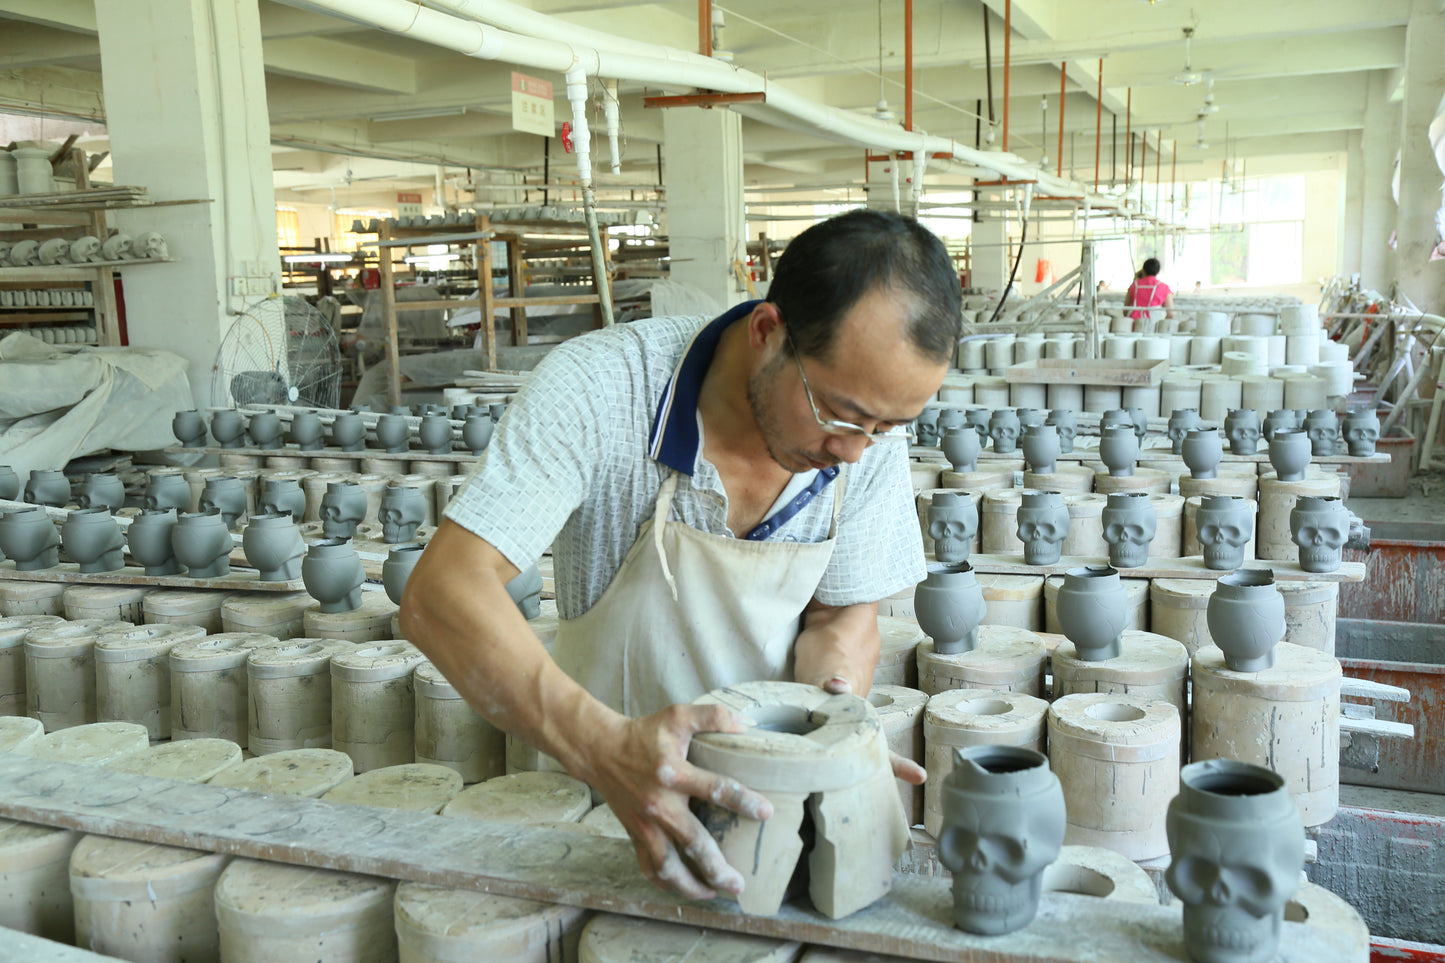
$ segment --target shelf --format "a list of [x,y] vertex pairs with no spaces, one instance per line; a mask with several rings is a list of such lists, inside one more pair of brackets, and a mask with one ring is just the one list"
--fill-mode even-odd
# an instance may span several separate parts
[[7,281],[27,282],[32,281],[55,281],[78,280],[81,274],[99,269],[117,269],[146,264],[178,262],[180,258],[169,257],[165,258],[150,258],[58,265],[39,265],[24,267],[0,267],[0,282]]
[[[1062,556],[1057,563],[1046,565],[1029,565],[1024,563],[1022,554],[992,554],[972,553],[968,560],[977,574],[1040,576],[1064,575],[1072,568],[1109,566],[1107,557]],[[1149,558],[1144,566],[1117,569],[1121,578],[1209,579],[1216,580],[1234,570],[1208,570],[1201,555],[1175,558]],[[1367,573],[1363,562],[1342,562],[1340,568],[1330,573],[1306,573],[1296,561],[1245,559],[1240,570],[1269,569],[1276,581],[1363,582]]]
[[72,310],[66,313],[37,314],[29,310],[21,312],[8,308],[0,308],[0,325],[9,326],[32,323],[87,322],[93,321],[93,314],[89,311],[80,311]]

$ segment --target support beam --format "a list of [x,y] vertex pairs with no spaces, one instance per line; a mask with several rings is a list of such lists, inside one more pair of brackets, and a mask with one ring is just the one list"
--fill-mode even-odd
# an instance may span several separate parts
[[321,37],[300,38],[266,40],[263,47],[264,64],[268,72],[359,90],[396,94],[412,95],[417,93],[417,62],[413,59]]

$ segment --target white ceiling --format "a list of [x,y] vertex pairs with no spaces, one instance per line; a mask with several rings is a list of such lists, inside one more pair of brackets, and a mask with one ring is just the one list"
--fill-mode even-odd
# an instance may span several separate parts
[[[1014,0],[1009,149],[1026,158],[1057,157],[1061,64],[1066,75],[1064,167],[1092,182],[1099,64],[1103,57],[1102,165],[1107,183],[1115,117],[1121,175],[1125,129],[1147,132],[1151,152],[1162,134],[1166,165],[1178,143],[1180,162],[1222,159],[1228,130],[1229,151],[1247,157],[1344,152],[1348,135],[1363,128],[1367,83],[1381,71],[1393,90],[1400,81],[1410,0]],[[268,0],[259,0],[278,187],[317,190],[370,178],[431,183],[436,164],[541,172],[542,138],[511,132],[509,65],[484,62]],[[722,40],[738,64],[829,105],[871,114],[880,95],[879,61],[889,104],[902,119],[903,0],[716,0],[727,21]],[[45,111],[74,118],[103,118],[93,0],[0,0],[0,106],[0,110]],[[988,114],[983,21],[992,25],[994,115],[1002,120],[1003,0],[915,0],[915,126],[973,144],[979,103]],[[862,178],[862,151],[745,119],[744,138],[749,183],[835,184]],[[630,3],[613,0],[531,0],[531,8],[590,28],[690,50],[697,45],[696,0]],[[641,87],[623,84],[624,181],[655,183],[661,113],[643,108]],[[1207,85],[1181,86],[1173,81],[1185,64],[1185,26],[1195,27],[1191,66],[1212,80],[1217,112],[1205,120],[1206,151],[1194,150]],[[566,113],[559,82],[558,119]]]

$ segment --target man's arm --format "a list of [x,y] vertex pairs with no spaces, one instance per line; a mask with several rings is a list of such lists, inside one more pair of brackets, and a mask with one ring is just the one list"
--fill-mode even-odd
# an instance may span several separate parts
[[743,723],[722,706],[674,706],[642,719],[630,719],[602,704],[566,674],[551,659],[504,588],[519,570],[488,542],[445,518],[407,581],[400,612],[403,635],[417,645],[466,700],[489,721],[557,759],[569,773],[593,786],[608,802],[634,841],[641,869],[652,881],[693,899],[711,898],[717,890],[737,894],[743,882],[687,806],[689,797],[697,796],[756,820],[771,817],[771,804],[735,781],[695,768],[686,759],[691,736],[702,731],[740,732]]

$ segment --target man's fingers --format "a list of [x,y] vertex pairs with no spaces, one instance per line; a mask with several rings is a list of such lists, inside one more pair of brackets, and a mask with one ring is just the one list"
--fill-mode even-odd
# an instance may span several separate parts
[[643,822],[631,830],[641,871],[653,883],[689,899],[704,900],[714,898],[717,893],[696,878],[679,856],[671,840],[655,823]]
[[670,786],[681,792],[754,820],[763,821],[769,819],[774,814],[772,804],[765,796],[748,789],[731,777],[720,776],[686,763],[675,774]]
[[725,860],[713,837],[693,818],[689,837],[683,842],[683,856],[686,862],[701,875],[704,882],[718,890],[734,897],[741,893],[744,885],[742,875]]
[[925,769],[914,761],[898,754],[890,752],[890,762],[894,776],[912,785],[923,785],[927,777],[927,773]]
[[684,711],[683,720],[688,738],[696,733],[713,732],[736,733],[745,731],[749,726],[747,722],[735,712],[722,705],[691,705],[676,707]]

